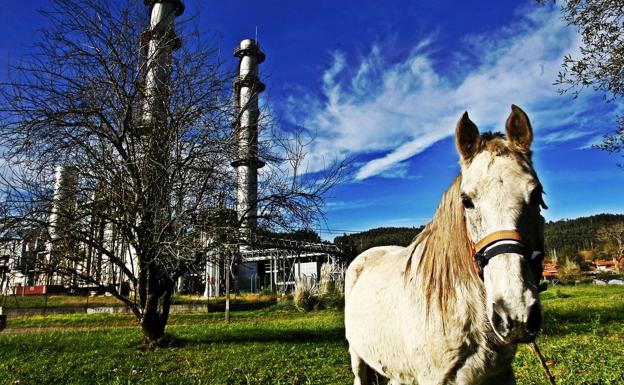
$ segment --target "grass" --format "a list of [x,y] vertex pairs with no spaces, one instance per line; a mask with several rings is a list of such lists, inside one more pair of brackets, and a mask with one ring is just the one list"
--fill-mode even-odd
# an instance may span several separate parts
[[[48,296],[42,295],[23,296],[17,295],[11,295],[6,297],[0,295],[0,307],[4,303],[5,309],[28,309],[49,307],[60,308],[110,307],[121,307],[126,305],[114,297],[102,295],[89,297],[85,296],[61,295],[52,295]],[[174,295],[172,303],[176,305],[190,305],[207,306],[218,308],[224,304],[224,297],[210,299],[206,299],[196,295]],[[237,304],[258,305],[262,305],[271,304],[276,302],[275,296],[269,295],[244,294],[233,297]]]
[[[140,331],[131,315],[84,315],[33,317],[9,320],[14,334],[0,333],[0,384],[103,384],[344,384],[352,384],[341,311],[320,311],[309,313],[299,313],[286,306],[275,306],[271,308],[234,312],[232,324],[224,324],[222,313],[173,314],[168,332],[174,337],[170,346],[144,352],[139,346]],[[549,363],[559,385],[601,385],[624,384],[624,287],[553,287],[543,294],[545,320],[543,333],[538,342]],[[539,363],[527,346],[521,346],[514,364],[519,384],[547,384]],[[44,328],[35,333],[18,334],[33,328]]]
[[[557,379],[557,384],[582,385],[607,385],[624,384],[624,287],[580,286],[578,287],[554,287],[542,294],[544,313],[544,326],[538,341],[543,353],[548,357],[551,370]],[[534,354],[527,346],[522,346],[514,363],[520,384],[548,384]]]

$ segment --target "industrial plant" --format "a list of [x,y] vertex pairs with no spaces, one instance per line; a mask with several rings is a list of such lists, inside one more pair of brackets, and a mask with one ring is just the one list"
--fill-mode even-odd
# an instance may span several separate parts
[[[212,247],[215,243],[214,234],[199,231],[200,244],[194,252],[204,263],[204,269],[196,269],[177,278],[177,291],[198,293],[206,297],[220,296],[231,291],[259,292],[264,291],[283,293],[293,291],[297,282],[313,288],[318,283],[322,265],[340,280],[343,274],[342,251],[331,243],[298,241],[281,237],[277,234],[257,231],[259,170],[265,166],[259,150],[259,96],[266,88],[260,77],[260,66],[267,57],[256,40],[244,38],[234,50],[234,56],[238,61],[238,72],[233,86],[235,118],[232,124],[237,146],[236,154],[230,165],[236,172],[236,208],[215,207],[213,212],[207,212],[204,219],[222,216],[224,226],[234,228],[234,238],[228,241],[228,251],[224,255],[222,248]],[[3,218],[2,228],[6,229],[0,236],[0,289],[3,294],[31,295],[60,293],[103,294],[107,286],[126,294],[130,288],[130,273],[138,270],[134,246],[121,235],[114,220],[105,221],[98,217],[87,218],[88,226],[80,229],[70,220],[77,201],[76,191],[81,181],[80,171],[71,165],[57,165],[47,216],[39,225],[16,226],[12,217]],[[140,109],[141,130],[158,129],[166,96],[165,89],[173,52],[183,44],[178,37],[172,34],[175,18],[183,14],[184,6],[180,0],[146,0],[145,4],[151,8],[150,24],[141,37],[141,58],[144,62],[143,87],[144,93]],[[86,231],[94,243],[74,241],[70,235],[72,231]],[[96,245],[105,245],[113,254],[108,254]],[[157,151],[159,148],[149,148],[136,151]],[[98,191],[94,191],[93,202],[97,201]],[[111,263],[113,258],[123,263]],[[95,280],[104,285],[94,285]]]

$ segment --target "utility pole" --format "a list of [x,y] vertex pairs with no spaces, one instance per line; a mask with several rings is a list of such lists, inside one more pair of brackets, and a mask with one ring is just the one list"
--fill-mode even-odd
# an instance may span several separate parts
[[225,273],[226,277],[225,286],[226,297],[225,306],[225,317],[226,323],[230,323],[230,289],[231,271],[230,266],[231,260],[229,251],[226,251],[225,256]]

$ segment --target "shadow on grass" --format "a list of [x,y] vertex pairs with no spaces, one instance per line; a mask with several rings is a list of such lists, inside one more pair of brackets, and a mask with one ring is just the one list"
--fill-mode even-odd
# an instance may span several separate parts
[[[237,311],[247,311],[267,309],[274,307],[276,307],[277,303],[276,299],[271,301],[251,302],[240,302],[232,301],[230,304],[230,310],[234,312]],[[217,303],[210,303],[208,306],[208,312],[225,312],[225,302],[219,302]]]
[[214,344],[275,343],[298,344],[317,343],[340,342],[345,341],[344,334],[344,330],[342,327],[326,328],[321,331],[306,329],[281,330],[258,327],[257,329],[249,330],[220,330],[215,333],[211,333],[189,337],[187,336],[173,335],[169,347],[176,347]]
[[561,336],[569,334],[599,334],[612,332],[613,328],[620,328],[624,323],[624,302],[610,306],[602,306],[598,308],[587,306],[579,306],[569,309],[549,309],[544,312],[544,319],[542,333],[548,336]]

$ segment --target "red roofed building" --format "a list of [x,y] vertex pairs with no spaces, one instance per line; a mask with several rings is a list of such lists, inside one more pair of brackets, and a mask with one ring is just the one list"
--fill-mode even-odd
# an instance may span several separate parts
[[614,258],[610,260],[602,259],[598,259],[595,263],[596,267],[596,271],[603,273],[613,273],[618,274],[620,271],[620,265],[618,261]]
[[543,265],[543,280],[547,280],[559,279],[558,272],[559,265],[556,264],[551,262],[545,262]]

